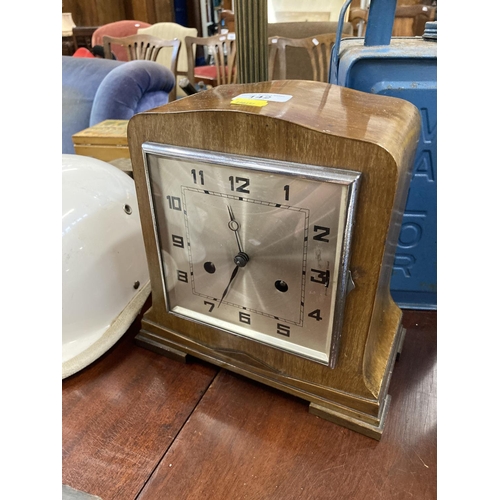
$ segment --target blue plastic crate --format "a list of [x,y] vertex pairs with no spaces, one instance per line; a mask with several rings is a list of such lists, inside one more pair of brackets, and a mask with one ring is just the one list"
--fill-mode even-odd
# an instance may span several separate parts
[[[332,53],[329,82],[361,91],[400,98],[410,101],[420,110],[422,122],[421,134],[413,168],[412,178],[394,262],[390,293],[401,308],[437,309],[437,23],[427,23],[425,37],[412,37],[390,38],[392,22],[387,22],[375,32],[372,24],[372,42],[380,45],[368,44],[365,38],[338,39]],[[381,16],[384,12],[380,10],[370,14],[367,27],[368,39],[371,14]]]

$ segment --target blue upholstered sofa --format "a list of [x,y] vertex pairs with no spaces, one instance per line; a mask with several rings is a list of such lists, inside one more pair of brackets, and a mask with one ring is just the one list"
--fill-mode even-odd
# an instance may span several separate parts
[[169,93],[175,83],[175,78],[171,71],[158,63],[149,61],[134,61],[126,62],[96,58],[81,58],[62,55],[62,154],[75,154],[71,135],[107,119],[129,119],[135,114],[167,103]]

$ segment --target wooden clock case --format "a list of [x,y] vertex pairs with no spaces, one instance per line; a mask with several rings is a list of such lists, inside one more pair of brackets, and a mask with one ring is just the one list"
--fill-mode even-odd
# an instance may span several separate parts
[[[181,359],[189,354],[309,401],[311,413],[380,440],[390,399],[388,388],[393,366],[404,336],[401,324],[402,312],[390,297],[390,282],[393,260],[420,130],[420,116],[417,108],[407,101],[364,93],[326,83],[292,80],[221,86],[134,116],[129,122],[128,137],[152,288],[152,306],[143,317],[140,332],[136,339],[139,344],[160,353]],[[167,312],[148,190],[142,147],[145,142],[163,144],[358,171],[362,174],[357,204],[351,250],[350,268],[355,288],[347,294],[338,359],[333,369],[290,353],[175,316]],[[287,102],[268,101],[266,106],[232,104],[230,100],[244,93],[268,93],[292,95]]]

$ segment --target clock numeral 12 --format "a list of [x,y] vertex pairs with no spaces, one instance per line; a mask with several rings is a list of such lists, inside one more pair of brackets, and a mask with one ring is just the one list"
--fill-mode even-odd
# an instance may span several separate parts
[[246,178],[238,177],[235,178],[232,176],[229,177],[231,191],[235,191],[235,183],[238,184],[242,183],[244,184],[240,186],[236,186],[236,190],[237,192],[248,193],[249,195],[250,191],[244,188],[246,188],[250,185],[250,180]]

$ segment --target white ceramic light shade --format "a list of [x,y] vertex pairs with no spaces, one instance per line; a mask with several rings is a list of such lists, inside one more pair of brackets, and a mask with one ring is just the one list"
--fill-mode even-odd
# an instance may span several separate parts
[[62,365],[64,378],[86,367],[110,348],[125,332],[138,314],[150,292],[149,275],[138,210],[134,181],[126,174],[110,164],[93,158],[75,155],[62,155]]

